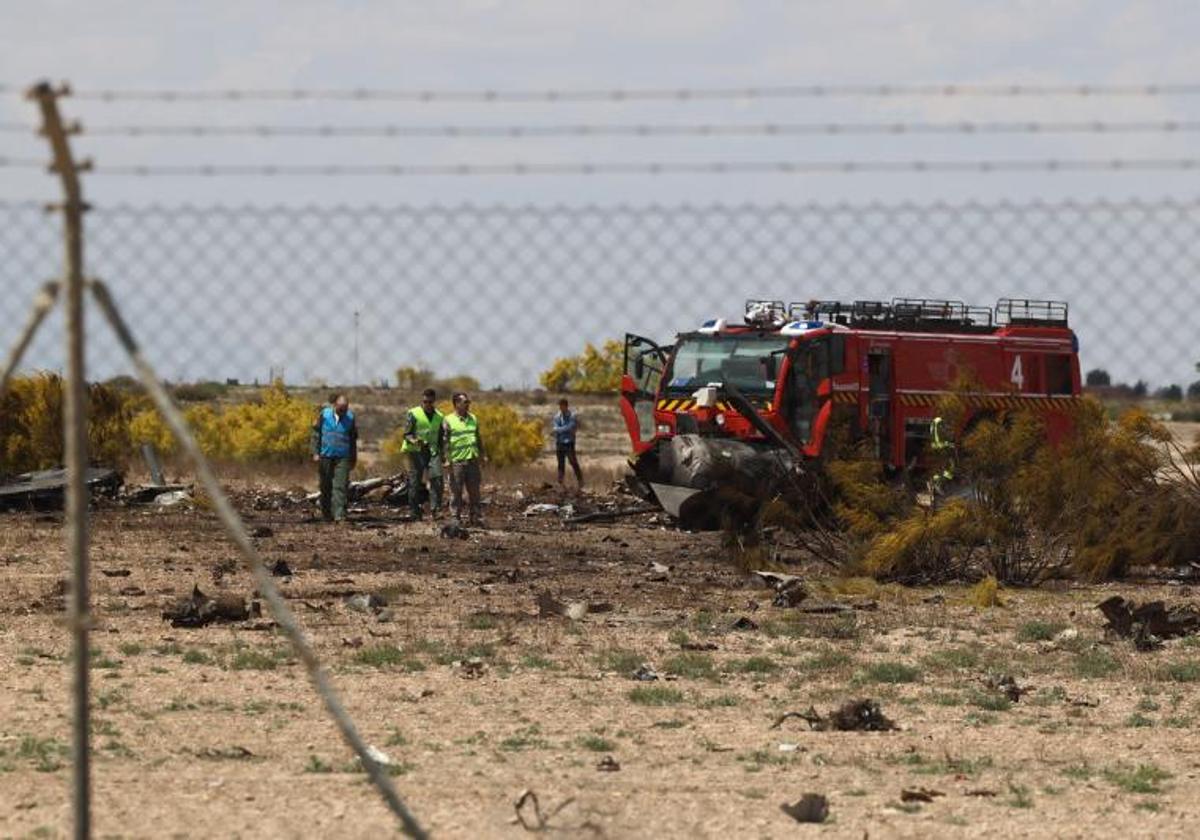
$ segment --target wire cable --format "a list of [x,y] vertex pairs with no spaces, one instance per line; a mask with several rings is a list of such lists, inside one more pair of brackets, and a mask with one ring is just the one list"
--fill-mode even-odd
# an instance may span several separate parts
[[[130,137],[343,138],[347,137],[468,138],[649,137],[693,137],[780,136],[1056,134],[1103,134],[1192,133],[1200,131],[1200,121],[1165,120],[1114,122],[1099,121],[877,122],[838,123],[834,122],[728,124],[682,124],[448,125],[214,125],[98,125],[81,128],[80,133],[92,137]],[[36,133],[35,129],[16,124],[0,124],[0,131]]]
[[1200,95],[1200,84],[1194,83],[1164,84],[929,84],[793,85],[714,88],[685,87],[677,88],[519,90],[377,89],[261,89],[177,90],[85,89],[69,93],[77,99],[109,102],[283,101],[400,101],[420,103],[508,103],[531,102],[565,103],[746,100],[825,98],[971,97],[1002,98],[1041,97],[1147,97]]
[[331,176],[484,176],[623,175],[825,174],[958,172],[985,174],[1011,172],[1186,171],[1200,169],[1200,158],[1149,159],[1067,159],[927,161],[912,160],[846,161],[750,161],[587,163],[417,164],[230,164],[96,165],[91,169],[97,175],[151,177],[194,176],[214,177]]
[[35,168],[44,170],[49,168],[50,164],[43,160],[19,158],[0,156],[0,168]]

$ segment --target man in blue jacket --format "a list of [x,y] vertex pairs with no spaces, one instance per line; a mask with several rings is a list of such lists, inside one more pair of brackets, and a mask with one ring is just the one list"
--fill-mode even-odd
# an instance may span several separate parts
[[583,478],[581,468],[576,453],[576,433],[578,429],[578,419],[576,414],[569,409],[569,403],[565,397],[559,400],[559,412],[553,417],[553,432],[555,440],[557,463],[557,481],[560,486],[564,485],[565,471],[565,464],[569,459],[579,488],[583,487]]
[[319,463],[320,497],[321,512],[324,521],[345,521],[350,472],[356,466],[358,433],[354,415],[350,410],[347,397],[343,394],[336,394],[330,401],[330,405],[324,407],[312,427],[310,441],[313,460]]

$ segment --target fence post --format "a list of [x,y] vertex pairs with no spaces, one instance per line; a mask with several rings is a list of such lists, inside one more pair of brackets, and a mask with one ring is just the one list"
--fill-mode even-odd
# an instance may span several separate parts
[[89,674],[90,591],[88,562],[87,427],[87,392],[85,374],[83,247],[83,203],[78,175],[81,169],[72,156],[67,132],[58,109],[58,97],[68,92],[65,88],[56,89],[44,80],[31,88],[26,96],[39,104],[43,123],[41,131],[49,142],[53,156],[52,171],[58,173],[63,190],[65,269],[66,378],[63,419],[64,457],[68,475],[65,511],[66,548],[72,571],[69,624],[73,637],[72,734],[72,808],[75,839],[86,840],[91,836]]

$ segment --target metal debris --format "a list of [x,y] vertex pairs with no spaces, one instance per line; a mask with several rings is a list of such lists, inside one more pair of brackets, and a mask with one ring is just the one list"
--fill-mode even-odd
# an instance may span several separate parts
[[[30,510],[59,509],[63,507],[67,482],[67,469],[60,468],[26,473],[18,475],[5,484],[0,485],[0,510],[25,509]],[[123,476],[115,470],[103,468],[87,468],[84,479],[90,493],[114,496],[123,482]]]
[[547,814],[542,811],[537,795],[530,789],[525,789],[520,794],[514,804],[516,815],[515,821],[528,831],[537,832],[545,830],[548,826],[549,821],[574,802],[574,797],[566,799]]
[[636,681],[646,682],[659,680],[659,676],[648,663],[643,663],[632,673],[632,679]]
[[243,596],[222,594],[214,598],[205,595],[195,584],[192,593],[189,597],[180,600],[163,610],[162,619],[170,621],[173,627],[200,627],[213,623],[227,623],[247,620],[254,614],[261,615],[261,608],[255,609],[257,602],[251,602],[249,609]]
[[1032,691],[1032,687],[1018,685],[1014,677],[1008,674],[988,674],[983,681],[986,687],[1003,695],[1011,702],[1018,702],[1023,695]]
[[650,569],[646,579],[651,582],[664,582],[668,581],[672,566],[653,561],[650,564]]
[[465,540],[469,538],[469,533],[466,528],[456,523],[450,523],[445,525],[440,529],[439,536],[446,539],[460,539]]
[[841,706],[831,711],[828,716],[822,716],[811,707],[803,712],[787,712],[780,716],[772,725],[772,729],[780,728],[787,719],[796,718],[806,721],[813,731],[889,731],[898,729],[895,723],[883,715],[878,701],[872,699],[848,700]]
[[454,663],[462,677],[469,679],[475,679],[483,676],[486,668],[485,664],[481,658],[473,657],[463,661],[458,661]]
[[[388,491],[383,499],[390,504],[407,504],[407,473],[400,473],[395,475],[350,482],[347,495],[347,502],[353,502],[358,501],[375,491],[384,488]],[[304,501],[311,503],[319,502],[320,496],[319,491],[305,496]],[[402,492],[402,497],[398,501],[393,498]]]
[[1136,649],[1143,651],[1152,650],[1161,645],[1162,640],[1191,635],[1200,632],[1200,611],[1192,604],[1177,605],[1168,608],[1162,600],[1139,604],[1114,595],[1096,606],[1107,619],[1109,631],[1123,638],[1132,638]]
[[773,606],[785,608],[797,606],[809,596],[800,576],[780,573],[764,570],[756,570],[751,572],[751,576],[772,590],[776,593],[772,602]]
[[797,802],[789,804],[785,803],[781,805],[781,810],[797,822],[804,823],[823,823],[827,819],[829,812],[828,800],[824,795],[812,793],[803,795]]
[[370,612],[377,613],[387,606],[387,600],[381,596],[375,593],[360,593],[344,597],[344,603],[349,609],[361,612]]
[[184,490],[175,490],[159,494],[154,499],[154,504],[159,507],[174,507],[186,504],[192,501],[192,497],[188,491]]
[[548,503],[536,503],[530,505],[524,510],[522,515],[527,517],[545,514],[559,514],[563,507],[559,505]]
[[607,612],[613,608],[608,604],[590,604],[584,601],[564,602],[559,600],[551,594],[543,592],[538,594],[536,603],[539,618],[554,616],[565,617],[573,621],[581,620],[590,612]]

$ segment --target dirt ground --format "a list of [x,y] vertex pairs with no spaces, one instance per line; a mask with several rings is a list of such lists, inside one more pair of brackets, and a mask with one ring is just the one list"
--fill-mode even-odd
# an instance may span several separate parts
[[[729,564],[719,536],[666,530],[651,514],[614,523],[564,524],[555,515],[522,516],[532,501],[558,501],[549,488],[489,486],[488,528],[459,541],[379,507],[340,527],[314,523],[304,507],[256,511],[252,493],[237,498],[268,562],[285,560],[295,575],[277,579],[324,660],[366,739],[390,756],[399,792],[436,838],[520,837],[513,803],[525,788],[537,793],[551,835],[570,837],[1187,837],[1200,819],[1196,779],[1200,769],[1200,647],[1185,639],[1148,654],[1105,636],[1095,604],[1112,593],[1186,601],[1186,586],[1130,585],[1002,592],[1003,607],[969,607],[965,588],[904,589],[806,572],[810,599],[867,608],[827,616],[771,605],[772,594]],[[193,590],[250,595],[251,583],[207,510],[105,507],[94,514],[94,772],[97,837],[377,837],[395,834],[395,823],[350,756],[283,640],[260,619],[196,629],[173,628],[159,616],[164,604]],[[0,837],[58,837],[69,833],[68,643],[60,615],[64,561],[57,514],[0,514]],[[771,726],[785,711],[828,710],[856,698],[875,698],[900,729],[893,732],[813,732],[802,719]],[[798,825],[779,808],[808,792],[827,796],[830,814],[823,825]],[[599,608],[581,618],[538,617],[537,596],[544,593]],[[1004,673],[1030,689],[1015,703],[985,685],[987,677]],[[353,610],[345,596],[373,591],[389,602],[378,614]],[[901,792],[921,789],[932,802],[902,801]],[[652,682],[632,678],[643,662],[659,676]],[[620,769],[598,769],[609,755]]]

